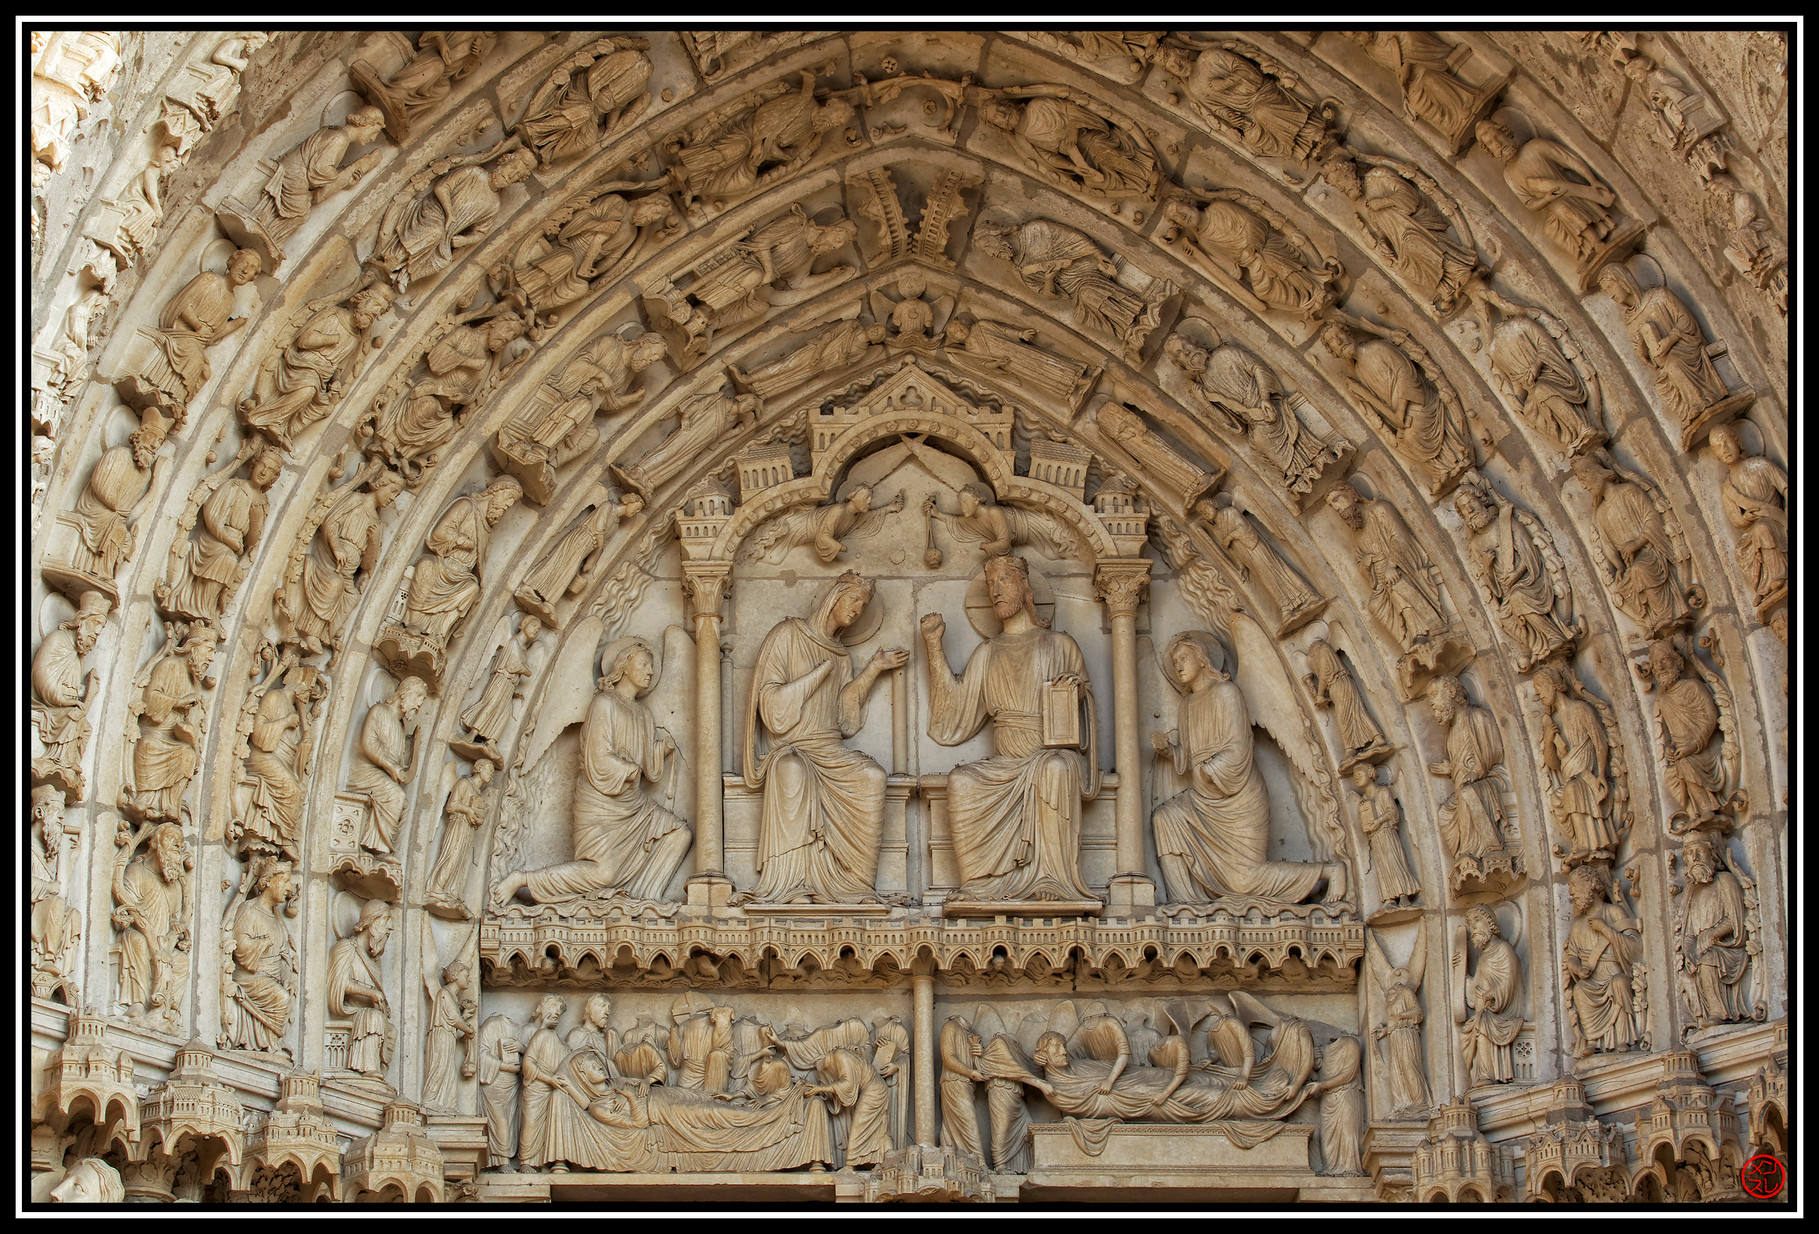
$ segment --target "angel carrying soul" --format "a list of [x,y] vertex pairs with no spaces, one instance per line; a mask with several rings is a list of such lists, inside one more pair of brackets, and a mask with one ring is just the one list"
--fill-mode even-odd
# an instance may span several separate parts
[[900,491],[889,506],[876,510],[871,507],[874,497],[872,486],[863,483],[854,487],[845,499],[828,505],[807,507],[782,514],[756,535],[750,555],[773,563],[781,561],[791,548],[807,545],[813,547],[817,560],[830,564],[846,551],[847,541],[868,539],[882,529],[885,516],[902,512],[906,496]]

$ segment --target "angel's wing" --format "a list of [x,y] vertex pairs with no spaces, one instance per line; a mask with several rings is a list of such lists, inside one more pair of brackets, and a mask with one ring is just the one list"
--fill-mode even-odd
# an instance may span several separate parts
[[1393,967],[1376,936],[1376,932],[1372,930],[1365,931],[1368,960],[1367,967],[1376,986],[1381,991],[1388,972]]
[[1426,918],[1417,918],[1417,926],[1415,944],[1406,968],[1409,976],[1409,983],[1411,991],[1419,991],[1424,978],[1427,959]]
[[[1277,745],[1293,768],[1291,783],[1315,861],[1346,861],[1351,855],[1351,846],[1342,821],[1324,746],[1319,743],[1310,715],[1297,707],[1292,717],[1276,712],[1252,714],[1253,722],[1263,729]],[[1247,698],[1298,698],[1297,683],[1279,656],[1276,641],[1247,616],[1234,616],[1231,622],[1232,641],[1238,664],[1235,677]]]
[[779,563],[791,548],[812,543],[815,537],[815,523],[821,507],[817,505],[806,505],[776,516],[754,534],[742,555],[747,560],[761,559],[772,564]]
[[1697,655],[1688,654],[1685,658],[1691,663],[1712,692],[1718,712],[1718,726],[1722,739],[1721,760],[1725,770],[1725,792],[1733,792],[1740,787],[1740,750],[1733,696],[1722,676],[1708,669]]
[[1050,558],[1064,559],[1073,553],[1076,541],[1073,532],[1052,515],[1044,511],[1028,510],[1005,506],[1004,508],[1013,541],[1031,546]]

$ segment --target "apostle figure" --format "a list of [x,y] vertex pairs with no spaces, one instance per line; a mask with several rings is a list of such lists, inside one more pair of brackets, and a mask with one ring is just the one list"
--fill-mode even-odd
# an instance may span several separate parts
[[1351,769],[1354,785],[1360,795],[1358,813],[1360,830],[1366,837],[1368,866],[1376,872],[1380,908],[1385,909],[1406,904],[1421,892],[1420,882],[1405,857],[1400,831],[1400,807],[1389,785],[1377,783],[1375,764],[1359,761]]
[[1618,471],[1591,458],[1574,459],[1571,470],[1590,495],[1593,507],[1594,542],[1602,551],[1607,580],[1618,607],[1655,637],[1692,620],[1691,608],[1704,606],[1704,589],[1683,579],[1668,526],[1651,493],[1633,474]]
[[305,795],[302,780],[308,765],[310,734],[308,724],[315,702],[327,694],[328,684],[314,666],[296,665],[287,670],[282,683],[264,693],[254,717],[243,771],[252,789],[245,813],[230,831],[230,838],[245,836],[297,858],[299,828]]
[[238,403],[237,411],[242,420],[288,452],[297,434],[326,416],[340,400],[357,370],[367,329],[391,307],[392,295],[382,284],[353,294],[344,304],[332,305],[311,315],[273,363],[269,361],[256,378],[254,394]]
[[1546,235],[1577,261],[1582,269],[1593,263],[1617,226],[1608,208],[1615,203],[1615,195],[1579,156],[1553,140],[1537,137],[1521,143],[1506,126],[1489,119],[1477,122],[1476,137],[1490,155],[1504,165],[1504,176],[1510,190],[1525,207],[1544,213]]
[[405,631],[427,642],[439,659],[481,592],[480,572],[494,525],[522,496],[522,486],[514,476],[496,477],[483,491],[454,498],[425,540],[430,555],[418,560],[406,597],[403,624]]
[[168,613],[203,621],[221,620],[245,562],[261,540],[269,509],[269,491],[282,472],[283,456],[275,449],[267,447],[254,455],[246,478],[235,476],[225,481],[202,505],[199,512],[200,530],[191,543],[185,570],[172,584],[158,584],[156,591],[160,607]]
[[1602,871],[1595,865],[1577,865],[1568,879],[1573,919],[1562,948],[1562,968],[1574,1033],[1576,1058],[1595,1052],[1627,1051],[1636,1048],[1637,1038],[1633,1001],[1632,970],[1642,954],[1640,922],[1609,901]]
[[550,1160],[545,1148],[545,1136],[554,1078],[569,1052],[555,1028],[565,1010],[565,1002],[557,995],[547,994],[540,999],[535,1018],[536,1029],[519,1058],[521,1103],[519,1158],[522,1170],[537,1170]]
[[1643,290],[1626,266],[1612,263],[1599,273],[1599,287],[1623,308],[1626,325],[1638,357],[1655,372],[1655,386],[1665,408],[1685,430],[1693,428],[1708,408],[1725,400],[1731,394],[1707,352],[1704,332],[1685,303],[1664,285]]
[[1461,682],[1454,676],[1438,676],[1430,683],[1427,694],[1434,720],[1447,728],[1445,761],[1428,765],[1429,774],[1453,780],[1454,796],[1440,805],[1438,812],[1441,836],[1456,860],[1477,859],[1504,851],[1502,802],[1499,795],[1503,746],[1496,719],[1488,709],[1471,705]]
[[168,301],[160,315],[155,337],[160,348],[147,359],[143,373],[123,380],[121,396],[132,404],[157,403],[182,423],[189,403],[212,375],[206,354],[208,348],[244,326],[246,318],[232,318],[236,289],[252,281],[261,271],[260,255],[248,249],[236,249],[228,258],[225,274],[208,270],[201,272]]
[[[119,848],[112,876],[113,921],[119,935],[119,1001],[127,1006],[129,1016],[137,1017],[163,1007],[169,1020],[174,994],[169,988],[178,951],[188,949],[189,926],[186,912],[188,871],[195,864],[178,823],[148,823],[136,833],[122,820],[115,842]],[[141,841],[146,846],[135,859],[127,860]]]
[[429,691],[420,677],[406,676],[390,698],[373,705],[363,722],[354,768],[348,779],[349,791],[366,796],[370,805],[370,825],[363,829],[358,843],[372,853],[391,855],[406,802],[404,786],[412,781],[421,762],[422,731],[413,722]]
[[1349,199],[1373,242],[1374,253],[1412,287],[1427,296],[1436,312],[1448,313],[1480,267],[1475,249],[1448,238],[1451,220],[1431,203],[1414,181],[1390,166],[1374,165],[1361,174],[1356,163],[1346,152],[1330,157],[1322,167],[1322,176]]
[[1467,956],[1463,938],[1455,940],[1455,1020],[1460,1026],[1462,1058],[1470,1086],[1510,1082],[1514,1077],[1512,1045],[1523,1024],[1521,1012],[1512,1009],[1522,984],[1521,964],[1513,946],[1503,938],[1491,908],[1481,904],[1467,908],[1462,934],[1469,933],[1471,945],[1479,951],[1477,968],[1467,977],[1465,967]]
[[676,744],[639,699],[656,681],[655,652],[644,639],[629,636],[610,645],[601,660],[603,673],[582,728],[580,778],[576,784],[573,811],[573,861],[541,869],[513,871],[498,885],[493,898],[501,908],[523,889],[532,901],[542,903],[605,893],[650,900],[661,899],[692,843],[692,832],[687,822],[657,802],[644,785],[660,783],[676,755]]
[[123,791],[119,803],[122,812],[136,819],[180,820],[183,794],[197,767],[205,725],[200,692],[216,650],[219,632],[211,626],[199,624],[188,632],[181,646],[154,663],[143,692],[143,708],[137,720],[138,736],[132,747],[132,777],[130,793]]
[[984,900],[1097,902],[1079,878],[1079,839],[1083,801],[1096,798],[1099,787],[1095,709],[1082,655],[1073,637],[1047,629],[1038,616],[1025,560],[1004,554],[988,559],[983,568],[995,616],[1003,623],[1001,632],[974,650],[961,677],[952,674],[941,643],[945,625],[939,614],[925,614],[919,624],[930,664],[930,738],[943,746],[960,745],[991,723],[994,753],[985,759],[953,768],[948,777],[949,819],[965,896]]
[[368,263],[382,269],[400,292],[411,284],[439,272],[453,262],[460,249],[476,244],[489,232],[501,206],[501,192],[529,176],[537,168],[537,155],[520,148],[504,153],[491,173],[472,163],[447,172],[420,191],[408,202],[394,201],[381,223],[380,234]]
[[941,1124],[940,1141],[942,1145],[984,1161],[975,1100],[975,1085],[987,1079],[980,1069],[982,1041],[963,1017],[954,1014],[945,1021],[940,1031],[939,1050],[941,1066],[940,1078]]
[[1728,805],[1726,790],[1728,777],[1723,757],[1726,738],[1720,731],[1720,710],[1710,685],[1687,673],[1686,658],[1671,641],[1662,638],[1649,645],[1649,673],[1658,692],[1657,712],[1666,783],[1672,800],[1680,808],[1669,825],[1683,831],[1686,820],[1696,823],[1710,819]]
[[70,551],[69,566],[78,573],[111,584],[121,562],[130,557],[134,547],[132,516],[149,491],[156,457],[168,433],[170,421],[154,406],[143,410],[141,425],[129,435],[128,441],[105,450],[92,471],[87,484],[75,500],[70,515],[78,528],[79,538]]
[[[1156,55],[1159,64],[1180,83],[1187,99],[1198,112],[1234,132],[1251,153],[1299,161],[1320,154],[1330,141],[1326,119],[1331,113],[1330,99],[1317,114],[1283,87],[1296,80],[1287,69],[1243,42],[1232,41],[1200,50],[1174,45],[1159,46]],[[1239,52],[1238,48],[1257,54],[1263,64]]]
[[1610,753],[1609,735],[1598,713],[1570,684],[1566,669],[1549,664],[1538,671],[1534,678],[1535,694],[1548,713],[1541,730],[1542,762],[1553,785],[1549,803],[1571,846],[1566,855],[1579,861],[1595,856],[1612,857],[1620,840],[1611,814]]
[[1355,340],[1350,330],[1338,323],[1330,323],[1322,329],[1321,342],[1328,352],[1349,365],[1351,374],[1346,383],[1351,398],[1380,422],[1393,448],[1413,466],[1426,473],[1422,478],[1431,495],[1442,493],[1458,475],[1476,463],[1468,418],[1449,390],[1431,391],[1414,359],[1427,355],[1402,331],[1393,331],[1390,338],[1370,336]]
[[475,759],[473,775],[456,780],[444,810],[444,825],[442,843],[426,887],[426,904],[456,910],[460,916],[467,916],[466,889],[474,834],[484,821],[495,763],[486,757]]
[[[877,899],[874,886],[883,818],[886,772],[874,759],[842,744],[862,727],[867,696],[880,675],[907,665],[910,653],[900,648],[878,650],[856,676],[840,632],[856,621],[873,596],[874,583],[849,570],[833,583],[809,620],[790,617],[773,628],[758,651],[747,721],[744,769],[747,788],[763,790],[757,861],[759,883],[751,898],[764,903],[857,903]],[[770,748],[760,756],[758,734],[760,720]]]
[[1688,836],[1682,854],[1688,888],[1678,947],[1683,989],[1696,1023],[1700,1028],[1743,1019],[1750,1012],[1744,982],[1750,964],[1748,910],[1742,883],[1719,856],[1719,844],[1710,833],[1700,829]]
[[285,918],[298,912],[290,864],[273,856],[257,857],[248,873],[253,895],[238,906],[230,918],[228,934],[231,945],[231,1003],[223,1008],[224,1044],[247,1050],[268,1051],[282,1049],[294,1000],[296,955]]
[[[1787,596],[1789,572],[1787,532],[1788,475],[1778,464],[1747,449],[1735,424],[1715,427],[1709,439],[1713,455],[1730,470],[1721,490],[1726,520],[1742,533],[1737,540],[1736,561],[1761,616]],[[1779,632],[1785,642],[1785,628]]]
[[1475,574],[1490,596],[1501,630],[1519,648],[1515,667],[1522,672],[1572,647],[1581,625],[1573,618],[1571,590],[1557,559],[1550,561],[1553,543],[1537,521],[1510,501],[1499,502],[1487,489],[1467,482],[1455,492],[1453,504],[1468,532],[1468,558]]
[[1224,670],[1225,652],[1216,639],[1201,631],[1188,631],[1172,638],[1164,658],[1173,683],[1182,695],[1177,733],[1157,734],[1157,753],[1171,756],[1176,774],[1188,778],[1191,787],[1157,806],[1152,816],[1158,854],[1170,903],[1203,901],[1231,895],[1295,905],[1324,890],[1329,903],[1345,899],[1347,881],[1344,865],[1269,860],[1269,790],[1253,760],[1252,724],[1241,689]]
[[346,493],[323,519],[311,541],[298,582],[288,585],[277,602],[281,618],[289,621],[306,656],[321,653],[324,642],[339,647],[339,628],[351,613],[361,594],[355,577],[370,573],[377,563],[383,540],[379,511],[390,505],[405,485],[398,472],[383,468],[367,482],[367,491]]
[[[431,1006],[424,1072],[422,1103],[428,1109],[454,1111],[457,1094],[456,1078],[473,1078],[476,1072],[475,1047],[477,1004],[466,992],[469,980],[468,965],[456,961],[442,969],[442,984],[436,992]],[[456,1051],[463,1042],[466,1048],[464,1056],[458,1059]]]
[[330,1015],[352,1019],[348,1042],[347,1066],[350,1070],[383,1081],[395,1045],[395,1030],[389,1019],[389,1004],[384,990],[381,961],[392,926],[391,907],[384,900],[372,899],[364,903],[352,934],[336,942],[330,951],[327,981],[328,1010]]
[[1600,423],[1600,395],[1595,381],[1588,382],[1545,328],[1529,315],[1514,315],[1499,323],[1492,334],[1489,349],[1490,368],[1505,392],[1520,404],[1516,409],[1523,419],[1567,455],[1574,455],[1606,438]]
[[345,168],[340,164],[350,148],[371,143],[383,128],[384,114],[370,105],[353,109],[341,125],[325,125],[280,158],[254,209],[246,213],[245,222],[256,225],[270,243],[272,263],[282,260],[282,244],[304,224],[310,211],[327,198],[353,186],[379,163],[379,153],[374,150]]

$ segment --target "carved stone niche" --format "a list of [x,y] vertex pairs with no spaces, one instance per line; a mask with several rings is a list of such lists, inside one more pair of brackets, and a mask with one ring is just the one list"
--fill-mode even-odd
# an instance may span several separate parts
[[1481,1203],[1502,1202],[1513,1198],[1514,1173],[1507,1148],[1489,1143],[1479,1131],[1477,1113],[1469,1097],[1463,1097],[1436,1109],[1429,1121],[1427,1136],[1415,1149],[1411,1159],[1415,1203]]
[[213,1069],[214,1050],[199,1038],[180,1049],[168,1080],[152,1089],[141,1105],[142,1153],[148,1161],[156,1151],[171,1159],[196,1159],[201,1177],[210,1178],[221,1164],[235,1177],[241,1172],[244,1159],[242,1125],[246,1114],[232,1087],[220,1082]]
[[436,1143],[423,1128],[423,1114],[414,1106],[401,1102],[389,1102],[384,1108],[382,1128],[348,1145],[342,1160],[343,1193],[352,1198],[365,1197],[383,1202],[406,1203],[440,1203],[444,1201],[443,1157]]
[[1611,1183],[1610,1170],[1622,1179],[1626,1165],[1625,1141],[1621,1128],[1601,1122],[1594,1117],[1583,1086],[1575,1077],[1565,1076],[1555,1084],[1544,1125],[1525,1140],[1525,1198],[1531,1202],[1556,1202],[1574,1199],[1620,1200],[1624,1191],[1620,1186],[1614,1195],[1603,1194]]
[[338,1201],[341,1195],[342,1149],[340,1139],[332,1123],[325,1117],[319,1096],[319,1076],[312,1072],[293,1072],[280,1077],[280,1097],[272,1112],[256,1125],[246,1143],[247,1173],[260,1169],[275,1172],[287,1166],[294,1167],[302,1187],[293,1198],[299,1202],[311,1202],[323,1196]]
[[1737,1181],[1744,1151],[1731,1093],[1716,1093],[1704,1079],[1696,1051],[1682,1048],[1663,1055],[1659,1091],[1646,1111],[1638,1111],[1635,1122],[1636,1156],[1644,1166],[1634,1185],[1641,1195],[1648,1175],[1653,1177],[1666,1197],[1705,1200],[1724,1198],[1739,1191]]
[[132,1060],[125,1050],[104,1045],[107,1023],[93,1007],[70,1015],[66,1040],[45,1062],[44,1084],[33,1112],[33,1123],[45,1123],[60,1134],[77,1116],[87,1116],[109,1138],[117,1136],[132,1146],[140,1142],[140,1111]]

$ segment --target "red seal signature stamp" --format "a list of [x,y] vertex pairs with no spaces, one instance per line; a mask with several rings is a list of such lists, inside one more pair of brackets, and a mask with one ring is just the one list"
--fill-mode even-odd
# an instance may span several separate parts
[[1781,1163],[1769,1154],[1757,1154],[1744,1163],[1740,1173],[1741,1185],[1747,1194],[1756,1199],[1770,1199],[1780,1194],[1785,1185],[1785,1172]]

